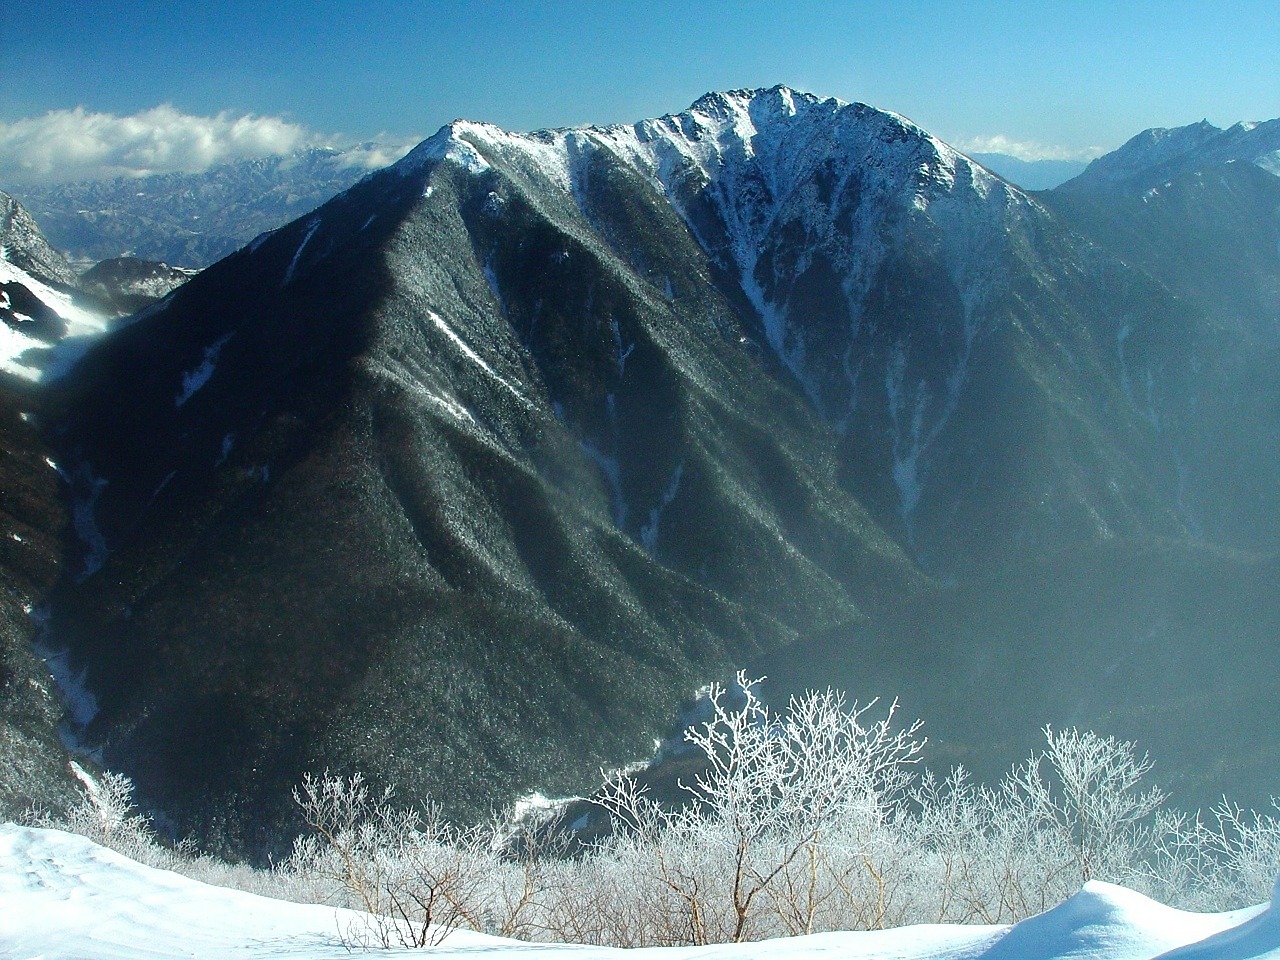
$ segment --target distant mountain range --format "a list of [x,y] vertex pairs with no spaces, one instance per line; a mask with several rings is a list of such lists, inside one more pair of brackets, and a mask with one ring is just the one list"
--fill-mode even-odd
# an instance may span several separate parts
[[1239,162],[1255,166],[1273,175],[1280,176],[1280,119],[1264,122],[1242,122],[1223,130],[1206,121],[1183,127],[1150,129],[1136,136],[1115,151],[1096,160],[1066,188],[1073,193],[1096,192],[1137,193],[1156,188],[1183,176]]
[[583,791],[602,766],[644,756],[697,686],[740,665],[769,672],[779,690],[816,683],[904,697],[907,711],[927,718],[938,757],[998,769],[1030,747],[1041,724],[1079,724],[1138,739],[1162,759],[1162,780],[1200,803],[1225,789],[1252,798],[1274,790],[1280,515],[1279,180],[1258,158],[1226,157],[1211,136],[1173,158],[1168,135],[1135,140],[1059,189],[1030,196],[894,113],[778,88],[708,94],[682,113],[628,125],[515,134],[470,121],[450,124],[399,162],[213,265],[97,343],[65,376],[4,394],[39,422],[12,441],[44,492],[12,517],[46,537],[48,564],[24,595],[49,613],[40,641],[69,698],[68,739],[131,777],[174,827],[241,851],[272,850],[291,830],[289,788],[306,769],[360,770],[411,799],[431,790],[464,815],[524,790]]
[[1054,188],[1082,173],[1088,165],[1088,161],[1046,159],[1030,161],[1006,154],[977,152],[969,155],[975,160],[1015,185],[1025,190],[1045,190]]
[[238,249],[260,234],[307,213],[370,172],[370,157],[399,156],[408,146],[363,144],[345,149],[313,148],[286,155],[224,162],[200,173],[175,173],[22,187],[19,198],[38,220],[51,243],[77,261],[89,263],[125,255],[186,268],[202,268]]

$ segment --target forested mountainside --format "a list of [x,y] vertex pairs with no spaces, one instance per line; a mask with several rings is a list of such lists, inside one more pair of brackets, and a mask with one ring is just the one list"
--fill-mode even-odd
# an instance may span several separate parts
[[[902,693],[946,757],[998,767],[1025,750],[1042,723],[1078,723],[1140,739],[1164,760],[1163,782],[1188,791],[1265,790],[1275,709],[1265,680],[1274,659],[1278,367],[1267,312],[1280,267],[1264,212],[1276,179],[1257,164],[1187,203],[1178,184],[1138,208],[1081,184],[1028,196],[898,115],[778,88],[707,95],[683,113],[631,125],[512,134],[482,123],[454,122],[392,167],[222,260],[97,344],[68,375],[45,386],[44,437],[59,465],[78,541],[51,601],[49,643],[66,657],[73,740],[136,779],[143,797],[179,827],[242,849],[268,848],[287,832],[291,787],[305,769],[359,769],[413,797],[444,782],[459,813],[526,790],[581,791],[604,765],[645,756],[696,687],[742,663],[795,683],[834,683],[862,695]],[[1239,298],[1227,304],[1199,280],[1203,253],[1234,244]],[[1216,711],[1240,718],[1241,735],[1206,768],[1210,736],[1186,719]]]

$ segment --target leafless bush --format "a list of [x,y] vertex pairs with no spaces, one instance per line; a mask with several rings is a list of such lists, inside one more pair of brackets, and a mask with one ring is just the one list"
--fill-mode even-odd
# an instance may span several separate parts
[[[1280,820],[1274,815],[1245,810],[1225,799],[1207,813],[1192,817],[1169,814],[1157,839],[1152,878],[1155,896],[1185,909],[1208,910],[1233,909],[1264,901],[1270,897],[1280,869]],[[1273,809],[1280,814],[1280,803],[1273,799]]]
[[175,849],[161,843],[149,818],[137,811],[132,802],[133,784],[129,778],[108,771],[94,778],[76,763],[71,766],[79,782],[80,801],[58,815],[45,812],[33,812],[29,819],[36,826],[58,829],[77,834],[144,864],[163,869],[172,869],[192,854],[189,845],[180,845]]
[[287,868],[291,873],[315,875],[339,883],[351,899],[348,905],[363,911],[366,917],[344,932],[345,939],[355,945],[420,947],[438,944],[455,928],[483,929],[483,898],[491,873],[491,860],[482,829],[458,829],[446,823],[437,806],[421,811],[393,807],[390,792],[374,798],[358,773],[350,778],[308,776],[294,796],[314,834],[299,838]]
[[1105,879],[1146,891],[1149,887],[1151,855],[1169,821],[1159,814],[1164,795],[1156,788],[1143,789],[1143,779],[1152,767],[1147,756],[1138,757],[1134,744],[1075,730],[1058,732],[1045,728],[1046,749],[1016,767],[995,786],[975,785],[963,769],[954,770],[944,781],[926,774],[914,797],[915,815],[903,824],[916,874],[912,883],[921,917],[937,921],[1008,923],[1047,909],[1072,894],[1089,879]]
[[[711,688],[711,720],[686,732],[686,740],[701,753],[706,765],[690,784],[681,783],[687,801],[675,807],[655,803],[630,775],[609,777],[597,802],[610,811],[627,840],[614,843],[613,856],[646,858],[666,895],[658,899],[661,940],[699,944],[750,939],[778,929],[811,931],[820,908],[839,890],[852,896],[854,871],[833,865],[829,854],[839,845],[869,865],[869,852],[906,797],[923,744],[918,723],[901,730],[893,728],[894,704],[882,719],[867,721],[869,706],[847,705],[842,694],[830,690],[792,699],[786,713],[774,714],[756,695],[758,683],[738,675],[742,706],[731,707],[722,687]],[[872,898],[882,901],[884,889],[879,885]]]

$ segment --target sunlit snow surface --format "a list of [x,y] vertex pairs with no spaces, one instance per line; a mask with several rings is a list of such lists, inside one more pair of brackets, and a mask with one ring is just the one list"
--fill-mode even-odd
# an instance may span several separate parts
[[[351,955],[339,937],[360,916],[328,907],[292,904],[214,887],[136,864],[85,839],[60,832],[0,825],[0,958],[124,960],[128,958],[184,958],[242,960],[274,958],[345,958]],[[873,932],[824,934],[740,945],[633,950],[527,944],[459,931],[428,952],[435,958],[509,960],[556,960],[556,953],[579,960],[757,960],[1041,960],[1135,960],[1170,955],[1189,960],[1243,960],[1247,957],[1280,957],[1280,927],[1275,910],[1260,907],[1228,914],[1199,915],[1172,910],[1125,889],[1094,882],[1065,904],[1013,927],[934,925]]]
[[0,370],[32,382],[55,379],[65,374],[93,340],[107,329],[108,320],[106,316],[83,308],[74,303],[69,295],[46,285],[4,259],[0,259],[0,283],[19,282],[67,323],[67,333],[54,345],[26,335],[5,323],[0,323]]

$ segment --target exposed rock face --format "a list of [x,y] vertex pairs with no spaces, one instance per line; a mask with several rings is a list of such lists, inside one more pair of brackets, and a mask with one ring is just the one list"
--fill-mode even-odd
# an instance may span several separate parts
[[0,260],[5,260],[39,280],[55,286],[72,287],[76,286],[76,275],[63,255],[50,246],[28,211],[17,200],[0,191]]

